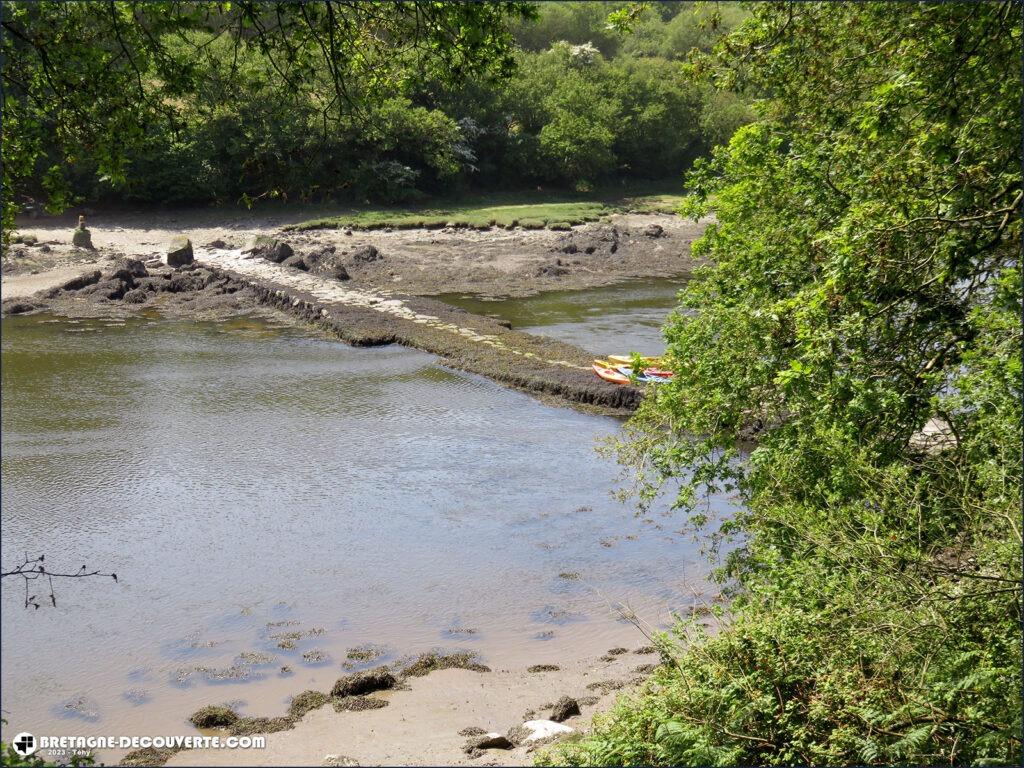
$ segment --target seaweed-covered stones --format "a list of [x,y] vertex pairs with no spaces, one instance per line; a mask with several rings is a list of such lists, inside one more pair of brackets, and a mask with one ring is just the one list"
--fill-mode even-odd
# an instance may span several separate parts
[[272,718],[260,717],[248,717],[239,719],[229,727],[229,733],[238,736],[244,736],[256,734],[267,734],[287,730],[294,727],[295,721],[292,717],[276,717]]
[[352,768],[359,765],[358,761],[353,758],[342,755],[331,754],[325,756],[322,764],[325,766],[340,766],[343,768]]
[[563,696],[556,701],[551,710],[550,719],[555,722],[561,722],[573,716],[580,714],[579,704],[575,699],[568,696]]
[[296,254],[287,258],[281,262],[282,266],[293,268],[303,271],[308,271],[309,268],[302,256]]
[[256,256],[261,257],[276,263],[281,263],[293,256],[294,252],[290,245],[286,242],[265,236],[259,234],[253,241],[248,251]]
[[69,291],[76,291],[99,282],[101,278],[101,272],[97,269],[78,276],[67,281],[60,286],[60,290]]
[[231,726],[239,720],[239,716],[231,709],[227,707],[214,705],[208,705],[198,710],[190,717],[190,721],[198,728],[215,728]]
[[335,697],[356,696],[392,688],[396,685],[397,681],[394,675],[386,669],[374,669],[355,673],[338,679],[331,690],[331,695]]
[[533,665],[527,668],[527,672],[532,673],[554,672],[560,670],[559,666],[551,664],[536,664],[538,665]]
[[191,242],[187,237],[181,236],[176,236],[169,242],[165,255],[165,262],[168,266],[175,267],[184,266],[190,264],[194,261],[193,248]]
[[346,696],[332,699],[332,704],[336,712],[351,711],[362,711],[382,708],[388,706],[389,701],[371,696]]
[[174,747],[166,748],[147,747],[132,751],[125,755],[119,763],[120,766],[143,766],[147,767],[163,765],[180,750]]
[[123,302],[131,304],[140,304],[146,302],[149,296],[149,295],[145,290],[136,288],[126,292],[123,297]]
[[293,698],[289,707],[289,715],[293,718],[298,719],[305,715],[309,711],[319,708],[328,702],[329,697],[322,692],[314,690],[306,690]]
[[129,257],[119,257],[115,262],[112,271],[112,276],[126,281],[130,281],[136,278],[148,276],[148,272],[144,263],[140,260]]
[[378,249],[371,245],[365,245],[357,248],[352,252],[350,258],[352,262],[359,263],[368,263],[380,260],[382,257]]
[[13,299],[9,300],[4,300],[2,304],[2,313],[7,315],[24,314],[33,311],[38,308],[36,304],[18,299]]
[[466,737],[479,736],[488,733],[485,729],[475,726],[469,726],[458,731],[458,735]]
[[462,749],[465,753],[472,754],[478,750],[497,749],[501,749],[505,750],[513,748],[513,744],[505,735],[493,732],[475,736],[469,738]]
[[460,652],[449,654],[430,652],[421,655],[413,661],[402,668],[402,675],[408,677],[419,677],[441,669],[465,669],[477,672],[491,672],[490,668],[478,662],[476,655],[468,652]]

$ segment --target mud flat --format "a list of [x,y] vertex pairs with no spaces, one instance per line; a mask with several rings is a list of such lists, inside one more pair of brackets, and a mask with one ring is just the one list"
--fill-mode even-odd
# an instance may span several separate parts
[[551,290],[574,290],[609,285],[636,278],[675,277],[688,274],[694,265],[689,246],[706,228],[706,222],[695,223],[673,215],[617,213],[561,232],[548,229],[447,227],[439,229],[335,229],[295,231],[285,229],[310,213],[272,216],[210,211],[172,211],[165,213],[97,213],[88,217],[95,252],[71,248],[72,218],[20,221],[17,235],[31,243],[14,243],[3,255],[4,296],[10,295],[11,276],[82,263],[87,266],[104,257],[124,255],[144,260],[161,257],[169,239],[183,233],[199,248],[218,241],[232,248],[243,248],[257,235],[276,237],[290,243],[298,255],[333,247],[341,257],[372,245],[381,256],[373,262],[347,262],[353,285],[370,290],[425,295],[458,292],[490,296],[524,296]]

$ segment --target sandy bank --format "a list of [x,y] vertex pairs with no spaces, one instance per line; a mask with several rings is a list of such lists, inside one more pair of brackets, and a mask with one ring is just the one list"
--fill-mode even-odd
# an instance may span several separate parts
[[637,668],[658,661],[655,653],[638,654],[632,647],[620,655],[582,659],[562,665],[558,671],[530,672],[522,668],[497,669],[483,673],[459,669],[442,670],[408,681],[408,689],[379,692],[373,695],[389,702],[387,707],[357,712],[336,712],[329,704],[307,714],[293,729],[267,735],[266,750],[196,750],[179,753],[167,762],[172,765],[529,765],[533,758],[531,744],[509,749],[491,749],[474,758],[463,750],[468,738],[458,732],[471,726],[502,734],[530,719],[546,719],[551,711],[545,707],[566,694],[580,702],[581,714],[563,721],[576,731],[585,730],[594,713],[610,708],[617,693],[643,677]]

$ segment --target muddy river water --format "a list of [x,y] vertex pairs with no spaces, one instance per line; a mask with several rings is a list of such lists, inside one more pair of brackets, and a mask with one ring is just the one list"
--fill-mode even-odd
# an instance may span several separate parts
[[[248,715],[282,715],[290,695],[310,687],[325,689],[342,673],[349,649],[372,645],[382,662],[436,648],[472,650],[496,668],[551,662],[645,641],[618,613],[624,605],[655,626],[709,594],[706,561],[675,518],[656,513],[642,518],[612,497],[620,470],[595,452],[595,444],[620,429],[620,421],[544,404],[479,377],[445,369],[432,356],[400,347],[357,349],[303,330],[255,320],[203,324],[150,318],[70,321],[38,316],[3,320],[2,455],[3,566],[44,553],[49,568],[75,572],[82,565],[118,573],[119,578],[56,581],[57,608],[48,605],[48,588],[32,584],[43,608],[26,610],[21,581],[3,580],[3,732],[61,735],[189,734],[188,714],[207,703],[232,702]],[[660,282],[474,306],[465,298],[462,306],[506,317],[518,328],[551,334],[596,351],[659,351],[659,326],[679,286]]]

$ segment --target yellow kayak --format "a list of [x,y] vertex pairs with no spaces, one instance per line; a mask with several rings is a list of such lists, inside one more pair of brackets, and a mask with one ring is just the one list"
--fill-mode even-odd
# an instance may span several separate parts
[[[608,355],[607,360],[617,365],[627,364],[628,365],[632,364],[633,359],[632,356],[624,355]],[[640,357],[641,361],[646,365],[654,365],[659,364],[663,361],[661,357]]]

